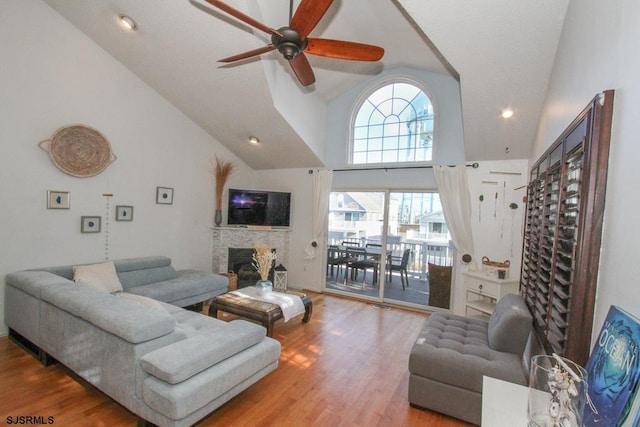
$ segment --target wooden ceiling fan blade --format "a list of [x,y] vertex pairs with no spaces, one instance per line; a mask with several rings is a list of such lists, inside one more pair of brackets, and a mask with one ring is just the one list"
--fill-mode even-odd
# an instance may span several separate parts
[[362,61],[378,61],[384,56],[384,49],[377,46],[347,41],[339,40],[323,39],[307,38],[308,43],[304,51],[305,53],[332,58]]
[[269,44],[266,46],[249,51],[232,56],[222,59],[218,60],[218,62],[222,62],[227,63],[233,62],[249,58],[260,55],[264,53],[270,52],[276,48],[273,44]]
[[315,76],[309,62],[305,55],[301,52],[295,57],[289,61],[289,62],[294,73],[302,85],[305,87],[315,83]]
[[300,34],[301,39],[306,38],[309,33],[313,30],[324,15],[333,2],[333,0],[302,0],[297,9],[291,21],[289,26]]
[[217,0],[204,0],[213,6],[223,11],[241,21],[255,28],[265,32],[269,34],[276,34],[282,37],[282,34],[276,30],[271,28],[240,11],[225,3],[221,1]]

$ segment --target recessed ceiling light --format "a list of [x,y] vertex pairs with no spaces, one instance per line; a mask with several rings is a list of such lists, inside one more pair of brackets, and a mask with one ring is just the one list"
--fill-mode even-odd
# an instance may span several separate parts
[[506,109],[501,110],[500,115],[503,118],[508,119],[506,118],[510,118],[514,115],[514,111],[513,110],[509,108],[504,108]]
[[251,136],[249,139],[249,141],[250,143],[255,145],[260,144],[260,142],[258,138],[254,136]]
[[126,15],[122,14],[120,14],[118,18],[118,20],[121,26],[127,30],[132,31],[136,31],[138,27],[136,22],[130,17]]

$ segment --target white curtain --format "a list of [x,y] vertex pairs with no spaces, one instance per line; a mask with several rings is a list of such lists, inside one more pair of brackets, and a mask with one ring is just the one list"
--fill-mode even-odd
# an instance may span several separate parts
[[456,249],[460,255],[469,254],[473,256],[474,252],[474,246],[471,225],[471,198],[469,190],[467,172],[465,164],[453,167],[445,166],[435,166],[434,169],[435,178],[443,210],[444,217]]
[[313,189],[312,233],[312,238],[305,249],[305,260],[311,260],[315,259],[317,250],[320,246],[320,242],[325,231],[329,207],[329,200],[332,184],[333,172],[328,170],[314,172]]

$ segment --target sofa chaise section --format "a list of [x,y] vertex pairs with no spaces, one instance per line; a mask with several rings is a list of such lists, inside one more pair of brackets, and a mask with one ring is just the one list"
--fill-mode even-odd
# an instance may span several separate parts
[[481,416],[483,376],[488,376],[527,386],[527,376],[526,369],[523,365],[523,354],[532,330],[532,318],[522,298],[517,295],[506,295],[498,303],[489,321],[442,312],[432,314],[427,320],[411,350],[409,361],[410,374],[408,396],[411,405],[436,411],[476,424],[480,424]]

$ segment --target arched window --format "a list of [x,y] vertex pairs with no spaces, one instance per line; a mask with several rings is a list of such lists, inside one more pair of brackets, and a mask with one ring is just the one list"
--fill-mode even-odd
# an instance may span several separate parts
[[396,81],[387,84],[373,91],[356,109],[352,125],[350,157],[349,163],[354,165],[361,164],[419,162],[431,162],[433,153],[434,121],[434,110],[431,101],[425,92],[414,84],[406,81]]

